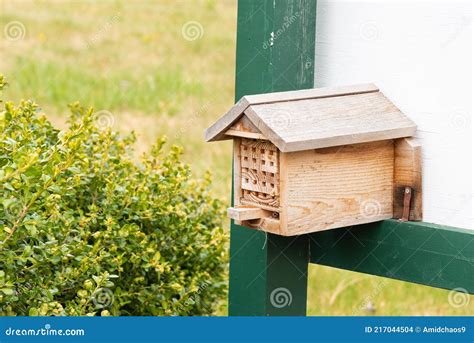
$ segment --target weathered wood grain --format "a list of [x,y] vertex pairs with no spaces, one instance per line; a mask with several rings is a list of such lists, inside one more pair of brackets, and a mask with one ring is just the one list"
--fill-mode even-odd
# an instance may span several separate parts
[[280,204],[279,201],[279,196],[266,194],[261,192],[255,192],[244,190],[243,195],[241,199],[241,203],[249,204],[260,207],[264,208],[268,208],[274,211],[277,210]]
[[243,225],[249,228],[254,229],[265,232],[280,235],[282,235],[281,230],[280,223],[278,219],[273,218],[270,216],[266,216],[264,217],[259,219],[243,221],[242,224]]
[[[233,199],[233,205],[236,206],[240,205],[240,200],[242,196],[242,190],[240,185],[241,183],[241,166],[240,162],[241,158],[240,153],[241,138],[236,137],[233,141],[233,175],[232,173],[233,181],[233,193],[232,191]],[[242,223],[239,221],[234,221],[238,226]]]
[[241,167],[256,170],[260,172],[270,173],[274,174],[278,172],[278,150],[271,142],[259,140],[243,139],[241,141]]
[[393,214],[392,189],[393,185],[394,155],[393,140],[375,142],[281,154],[282,173],[281,178],[281,203],[282,211],[280,219],[284,230],[283,235],[295,235],[348,226],[392,218]]
[[258,229],[267,232],[275,234],[281,235],[281,228],[279,220],[270,217],[266,217],[266,218],[261,219],[258,224]]
[[245,113],[260,131],[283,152],[289,152],[328,147],[413,136],[417,126],[380,92],[373,92],[361,94],[286,102],[250,106]]
[[242,131],[230,129],[228,130],[227,130],[225,134],[228,136],[237,137],[247,138],[252,139],[256,139],[263,140],[267,139],[265,136],[259,133],[257,133]]
[[278,102],[282,102],[295,101],[307,99],[314,99],[339,96],[343,96],[357,94],[376,92],[379,91],[378,87],[372,83],[368,83],[366,84],[361,84],[340,86],[324,87],[292,91],[268,93],[264,94],[248,95],[245,97],[250,105],[267,104]]
[[266,206],[279,207],[279,173],[278,149],[272,143],[268,141],[245,139],[241,139],[240,150],[241,181],[240,186],[242,190],[242,197],[248,201],[252,201],[257,205],[262,204]]
[[231,138],[224,133],[232,126],[232,125],[242,114],[245,109],[248,108],[249,104],[246,98],[242,97],[234,106],[213,124],[213,125],[206,129],[205,134],[205,139],[207,142],[221,140]]
[[250,105],[264,104],[269,103],[285,101],[290,101],[306,99],[314,99],[332,96],[340,96],[360,93],[375,92],[379,90],[374,84],[362,84],[336,87],[325,87],[294,91],[269,93],[244,96],[227,112],[223,115],[211,126],[205,132],[205,137],[206,141],[213,141],[229,139],[225,133]]
[[249,169],[246,171],[242,171],[242,175],[241,182],[242,189],[268,194],[274,196],[279,195],[278,186],[278,179],[275,174],[269,173]]
[[264,140],[267,138],[261,134],[257,127],[249,120],[247,116],[243,115],[240,119],[233,124],[226,132],[225,134],[229,136],[248,138],[255,139]]
[[[279,198],[278,198],[274,200],[277,202],[273,206],[269,205],[266,205],[262,203],[258,203],[258,207],[271,212],[277,212],[277,213],[281,212],[281,208],[279,207],[274,207],[279,205]],[[248,200],[244,197],[240,199],[240,204],[245,205],[251,206],[255,206],[256,204],[255,200]]]
[[256,126],[249,120],[247,116],[243,115],[243,116],[231,126],[229,130],[234,130],[238,131],[256,133],[260,133],[260,132]]
[[258,219],[265,217],[265,211],[257,207],[250,206],[244,207],[246,206],[238,206],[236,207],[232,207],[227,209],[227,213],[229,218],[239,221],[251,220]]
[[403,206],[404,190],[407,185],[412,188],[412,196],[410,208],[409,220],[418,221],[422,220],[422,176],[421,145],[416,139],[413,138],[395,139],[394,150],[394,182],[393,195],[394,201],[393,214],[395,218],[402,218]]

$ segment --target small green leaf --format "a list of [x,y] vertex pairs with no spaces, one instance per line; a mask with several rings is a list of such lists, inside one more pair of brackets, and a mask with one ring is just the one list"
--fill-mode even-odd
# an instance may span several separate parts
[[6,295],[12,295],[14,294],[14,290],[10,288],[1,288],[0,291],[4,293]]
[[37,308],[32,307],[32,308],[29,309],[28,315],[31,316],[38,316],[39,314],[39,312]]

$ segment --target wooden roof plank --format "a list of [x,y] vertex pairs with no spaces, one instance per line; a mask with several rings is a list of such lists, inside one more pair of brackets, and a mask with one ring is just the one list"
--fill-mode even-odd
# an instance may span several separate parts
[[212,126],[206,132],[206,141],[212,141],[230,138],[226,132],[244,113],[263,135],[284,152],[296,151],[398,138],[413,136],[416,130],[416,124],[408,118],[372,84],[332,88],[326,88],[245,96]]
[[412,136],[416,130],[416,125],[380,92],[321,99],[312,99],[261,105],[252,105],[246,110],[251,120],[259,120],[258,124],[254,123],[279,149],[285,152],[319,148]]
[[306,99],[313,99],[334,96],[341,96],[361,93],[376,92],[379,90],[373,83],[365,84],[334,87],[326,87],[293,91],[269,93],[253,95],[248,95],[243,97],[226,113],[220,118],[210,127],[206,130],[205,135],[206,141],[216,141],[226,139],[225,133],[230,127],[250,105],[265,104],[286,101],[292,101]]
[[333,87],[325,87],[292,91],[268,93],[253,95],[248,95],[245,97],[249,103],[249,105],[266,104],[278,102],[295,101],[307,99],[316,99],[328,97],[333,97],[375,92],[379,91],[378,87],[371,83],[363,84],[343,86]]
[[242,114],[249,105],[246,97],[242,97],[231,109],[220,118],[211,126],[205,131],[205,140],[209,142],[210,141],[215,141],[225,139],[229,139],[230,137],[226,137],[225,133],[232,125]]

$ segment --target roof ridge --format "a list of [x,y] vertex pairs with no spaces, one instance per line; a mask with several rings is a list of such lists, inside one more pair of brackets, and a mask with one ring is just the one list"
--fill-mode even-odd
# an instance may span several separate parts
[[304,89],[293,91],[289,91],[247,95],[241,98],[246,100],[249,104],[249,106],[264,104],[269,104],[279,102],[297,101],[304,100],[334,97],[362,94],[375,92],[379,92],[379,88],[373,83],[369,83],[365,84],[359,84],[346,86],[313,88],[309,89]]
[[290,91],[269,93],[249,95],[244,96],[237,101],[231,109],[220,117],[213,125],[206,129],[205,134],[205,140],[209,142],[226,139],[225,132],[250,106],[255,105],[270,104],[278,102],[283,102],[305,100],[360,94],[375,92],[379,91],[378,87],[372,83],[354,85],[323,87]]

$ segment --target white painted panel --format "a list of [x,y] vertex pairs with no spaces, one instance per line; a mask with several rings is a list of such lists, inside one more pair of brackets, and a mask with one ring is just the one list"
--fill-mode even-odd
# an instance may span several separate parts
[[473,227],[472,112],[472,7],[471,2],[437,1],[348,1],[318,0],[317,11],[315,76],[315,87],[372,82],[378,85],[383,93],[418,125],[417,135],[423,146],[424,221],[466,228]]

